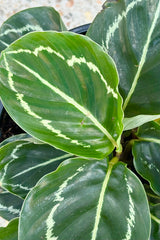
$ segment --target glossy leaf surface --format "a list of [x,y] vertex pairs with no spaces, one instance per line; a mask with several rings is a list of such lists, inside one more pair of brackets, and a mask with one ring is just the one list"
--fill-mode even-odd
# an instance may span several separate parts
[[0,88],[2,101],[5,107],[11,116],[26,132],[43,141],[69,152],[87,157],[102,158],[111,153],[114,148],[118,146],[118,140],[121,134],[123,128],[122,123],[123,114],[121,109],[122,101],[117,89],[118,81],[118,75],[114,64],[111,58],[103,52],[102,48],[87,37],[67,32],[62,33],[50,32],[34,33],[29,34],[18,40],[3,52],[0,63],[1,64],[0,75]]
[[18,240],[18,223],[19,219],[17,218],[15,219],[14,219],[9,223],[7,227],[0,227],[0,239],[3,240]]
[[160,125],[154,122],[150,122],[140,127],[137,135],[140,140],[134,143],[133,148],[134,164],[136,169],[139,173],[143,177],[149,181],[153,190],[158,194],[160,195],[160,182],[157,180],[160,179]]
[[[100,12],[91,25],[87,34],[90,37],[104,48],[115,61],[118,71],[120,79],[120,83],[119,88],[124,100],[123,108],[125,111],[125,117],[128,118],[134,117],[140,115],[137,119],[134,120],[135,125],[130,128],[138,126],[143,122],[144,123],[151,120],[151,115],[157,115],[154,119],[159,118],[160,110],[160,84],[159,80],[160,72],[160,27],[159,29],[160,21],[160,0],[118,0],[107,0],[104,6],[104,9]],[[126,123],[128,125],[127,121],[132,121],[132,119],[127,119]]]
[[147,195],[149,203],[151,215],[151,233],[150,240],[156,240],[160,239],[160,196],[157,195],[150,189],[149,185],[144,184]]
[[10,220],[14,218],[19,217],[19,216],[23,201],[22,199],[12,194],[7,191],[3,190],[4,191],[0,192],[0,216],[9,221]]
[[50,30],[61,31],[66,30],[66,28],[58,12],[53,9],[55,8],[49,7],[36,7],[34,8],[30,8],[17,13],[11,17],[6,21],[3,23],[0,29],[0,52],[10,45],[13,42],[18,39],[22,36],[30,32],[35,31],[43,31]]
[[50,239],[55,239],[64,240],[68,239],[73,240],[77,239],[80,240],[106,240],[110,239],[115,240],[124,240],[128,239],[133,240],[138,239],[145,240],[149,239],[150,223],[149,209],[145,193],[143,187],[137,177],[122,163],[117,163],[115,158],[107,165],[106,160],[100,161],[85,160],[80,158],[65,160],[62,164],[54,173],[49,174],[42,178],[29,194],[25,200],[21,214],[20,223],[19,240]]
[[[31,136],[25,133],[20,134],[14,135],[10,137],[5,139],[5,140],[0,143],[0,148],[5,145],[11,142],[14,142],[20,140],[25,140],[29,138],[31,139],[32,138],[33,139]],[[36,141],[35,139],[34,141]]]
[[72,156],[72,154],[68,154],[64,152],[54,148],[49,145],[41,143],[34,143],[32,139],[27,139],[25,140],[18,140],[14,142],[9,143],[4,146],[0,148],[0,173],[1,183],[4,188],[13,193],[23,198],[24,198],[41,177],[50,172],[54,171],[62,161]]
[[156,240],[160,239],[160,204],[155,204],[157,205],[151,205],[150,208],[151,213],[152,225],[151,237],[150,240]]

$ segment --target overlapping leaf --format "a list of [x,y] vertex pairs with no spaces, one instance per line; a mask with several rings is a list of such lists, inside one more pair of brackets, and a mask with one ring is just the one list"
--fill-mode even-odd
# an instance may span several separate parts
[[159,124],[154,122],[149,122],[151,123],[147,123],[140,127],[137,135],[140,140],[141,141],[136,141],[133,146],[134,164],[137,171],[146,179],[150,182],[152,188],[155,192],[156,193],[160,195],[160,182],[157,180],[160,179],[160,126]]
[[0,192],[0,216],[9,221],[10,220],[14,218],[19,217],[19,216],[23,201],[22,199],[12,194],[7,191],[3,190],[4,191]]
[[49,174],[42,178],[39,182],[27,196],[23,206],[20,219],[19,240],[52,239],[89,240],[106,240],[110,239],[115,240],[129,239],[131,240],[138,239],[145,240],[149,238],[150,228],[150,220],[148,204],[144,190],[138,178],[122,163],[117,163],[115,157],[108,165],[106,160],[100,161],[86,160],[78,158],[66,161],[53,173]]
[[18,223],[19,219],[17,218],[16,218],[11,221],[10,222],[7,227],[0,227],[0,239],[3,240],[18,240]]
[[[120,82],[119,86],[120,92],[123,97],[124,101],[123,109],[125,110],[125,115],[126,119],[125,124],[126,129],[130,129],[141,125],[146,122],[153,120],[160,117],[160,84],[159,80],[160,72],[160,27],[159,29],[160,21],[160,0],[118,0],[109,0],[105,3],[103,11],[100,12],[92,24],[87,34],[91,38],[102,46],[113,58],[116,64],[120,78]],[[131,120],[133,116],[135,120]]]
[[[1,182],[2,186],[12,193],[16,194],[21,197],[24,198],[26,195],[37,182],[41,177],[50,172],[54,171],[61,162],[68,158],[72,156],[72,154],[68,154],[64,152],[54,148],[52,146],[45,144],[36,142],[32,139],[27,139],[18,140],[7,144],[0,148],[0,172]],[[26,135],[22,134],[21,137]]]
[[155,240],[160,239],[160,204],[155,204],[157,205],[151,205],[150,208],[151,213],[152,225],[151,237],[150,240]]
[[114,64],[110,57],[102,51],[101,47],[86,37],[71,33],[44,32],[40,33],[35,32],[29,34],[18,40],[3,52],[0,62],[1,66],[0,73],[0,88],[2,101],[5,107],[12,117],[26,132],[43,141],[69,152],[87,157],[102,158],[110,153],[118,144],[122,129],[122,118],[123,116],[121,107],[122,101],[117,89],[118,81],[118,75]]
[[[30,141],[34,140],[33,141],[33,142],[37,140],[35,139],[34,139],[29,135],[25,133],[20,134],[14,135],[6,139],[0,143],[0,148],[5,145],[11,142],[14,142],[20,140],[27,140],[27,139]],[[29,137],[31,139],[28,139]]]
[[4,22],[0,29],[0,52],[10,45],[11,43],[29,32],[34,31],[43,31],[50,30],[61,31],[66,30],[66,28],[58,12],[53,9],[55,8],[49,7],[36,7],[34,8],[30,8],[17,13]]

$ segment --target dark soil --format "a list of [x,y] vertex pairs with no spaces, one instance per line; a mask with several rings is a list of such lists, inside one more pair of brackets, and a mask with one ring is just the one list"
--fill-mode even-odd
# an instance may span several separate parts
[[1,142],[7,138],[17,134],[24,133],[24,132],[11,118],[5,110],[6,109],[3,109],[2,114],[0,121],[0,142]]

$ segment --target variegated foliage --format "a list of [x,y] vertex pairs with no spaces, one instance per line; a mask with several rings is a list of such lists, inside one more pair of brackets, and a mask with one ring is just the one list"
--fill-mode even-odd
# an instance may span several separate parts
[[[105,240],[157,240],[160,236],[160,222],[159,207],[160,185],[158,180],[160,176],[159,152],[160,130],[159,119],[155,122],[146,123],[160,117],[160,103],[159,99],[160,91],[159,71],[160,67],[159,49],[160,35],[159,25],[160,21],[160,1],[156,0],[109,0],[104,5],[104,9],[95,19],[88,32],[88,36],[100,44],[93,42],[90,38],[67,32],[60,33],[52,31],[41,32],[36,26],[29,30],[38,30],[38,32],[30,33],[14,42],[1,53],[0,64],[0,93],[3,104],[10,115],[28,134],[10,138],[0,145],[0,177],[4,188],[20,197],[25,198],[19,217],[19,240]],[[4,35],[16,33],[24,34],[28,24],[24,21],[24,26],[3,30]],[[4,210],[21,209],[10,203],[2,205]],[[140,174],[139,178],[145,183],[145,191],[141,182],[135,175],[136,171]],[[24,11],[18,15],[22,21]],[[10,232],[12,222],[5,231]],[[140,128],[123,132],[134,127]],[[37,14],[40,26],[42,21]],[[52,30],[47,27],[41,30]],[[7,234],[8,240],[13,239]]]
[[49,30],[62,31],[67,30],[58,12],[56,11],[51,7],[34,7],[36,8],[32,8],[21,11],[11,17],[6,21],[3,23],[0,29],[0,52],[10,45],[13,42],[18,39],[22,36],[30,32],[35,31],[44,31]]
[[108,0],[104,5],[103,11],[99,13],[93,23],[92,23],[87,35],[102,46],[105,51],[113,58],[116,64],[120,79],[119,89],[124,101],[123,104],[123,109],[125,114],[125,118],[124,122],[126,130],[139,126],[146,122],[156,119],[160,117],[160,84],[159,80],[160,70],[160,57],[159,53],[160,49],[160,27],[159,29],[160,21],[160,1],[158,0],[112,0]]
[[[20,231],[19,240],[23,239],[27,240],[36,238],[49,240],[54,239],[64,240],[65,239],[76,240],[74,239],[85,240],[99,240],[110,239],[114,240],[121,239],[125,240],[132,239],[139,239],[144,240],[148,239],[150,228],[149,214],[145,192],[139,180],[123,163],[118,162],[115,157],[109,164],[105,158],[103,161],[95,161],[78,158],[66,161],[60,166],[56,172],[47,175],[41,179],[33,190],[28,195],[23,206],[20,221]],[[39,210],[36,215],[34,214],[38,206],[40,206]],[[42,223],[40,227],[36,228]]]
[[20,134],[15,137],[9,138],[8,141],[10,143],[6,143],[6,141],[2,142],[2,146],[0,149],[0,178],[1,186],[9,191],[14,194],[20,197],[24,199],[27,194],[33,187],[41,177],[50,172],[54,171],[60,163],[66,159],[70,158],[72,155],[59,150],[49,145],[39,142],[32,138],[24,134]]
[[159,195],[160,195],[160,183],[156,180],[160,179],[160,125],[154,122],[149,122],[151,123],[147,123],[140,127],[137,136],[139,141],[135,141],[133,148],[134,164],[136,169],[143,177],[149,181],[153,190]]
[[3,189],[1,189],[0,194],[0,216],[8,221],[9,221],[14,218],[19,217],[21,208],[22,206],[23,200],[20,198]]
[[52,32],[36,32],[27,35],[14,43],[2,53],[0,75],[1,99],[6,109],[17,123],[30,134],[39,139],[52,145],[74,154],[88,157],[101,158],[111,153],[115,147],[119,148],[119,138],[122,132],[122,119],[123,115],[121,107],[122,101],[118,91],[118,75],[114,64],[111,58],[103,52],[100,46],[90,40],[86,37],[67,32],[62,33]]

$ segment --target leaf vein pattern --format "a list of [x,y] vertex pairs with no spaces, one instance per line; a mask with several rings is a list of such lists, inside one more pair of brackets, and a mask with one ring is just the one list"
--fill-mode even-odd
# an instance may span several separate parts
[[74,155],[71,154],[66,154],[59,157],[55,158],[54,158],[40,164],[38,164],[34,166],[24,170],[24,171],[18,173],[11,178],[12,179],[24,174],[37,168],[48,165],[54,162],[69,158],[70,157]]
[[58,238],[58,236],[53,236],[53,231],[55,224],[56,223],[54,219],[54,215],[57,209],[60,205],[61,203],[64,199],[64,197],[62,197],[63,192],[64,190],[68,185],[69,181],[73,180],[73,178],[75,178],[79,173],[84,171],[84,167],[86,165],[84,165],[80,167],[79,167],[74,174],[65,180],[59,187],[59,188],[55,194],[54,203],[57,202],[56,206],[55,204],[51,211],[46,221],[47,230],[46,233],[46,240],[57,240]]
[[106,189],[109,181],[113,166],[117,163],[117,158],[115,158],[117,157],[113,158],[109,164],[109,166],[107,172],[107,173],[103,182],[101,190],[100,195],[97,206],[96,215],[95,217],[94,228],[93,228],[91,240],[96,240],[98,231],[98,229],[100,221],[101,215],[104,199]]
[[132,238],[132,229],[134,228],[135,224],[135,208],[132,198],[131,194],[133,191],[129,184],[126,174],[125,176],[125,180],[127,188],[129,200],[129,217],[126,217],[127,223],[127,231],[125,236],[126,237],[121,240],[131,240]]
[[105,44],[103,40],[102,42],[102,46],[106,52],[108,51],[109,47],[109,43],[112,38],[113,37],[116,30],[118,30],[119,24],[122,20],[122,19],[127,17],[127,15],[130,11],[131,10],[132,10],[134,6],[140,2],[142,2],[142,0],[134,0],[136,1],[132,1],[127,7],[125,12],[124,10],[121,15],[119,14],[117,18],[114,21],[112,25],[110,25],[108,30],[106,34],[106,39]]
[[[62,138],[66,140],[69,140],[72,144],[74,140],[74,143],[75,144],[81,146],[83,146],[85,148],[90,148],[90,145],[86,145],[78,141],[79,140],[72,139],[65,135],[61,133],[61,131],[57,129],[53,128],[52,124],[51,126],[51,121],[46,119],[42,119],[42,117],[37,114],[33,111],[31,109],[27,102],[24,99],[24,95],[19,93],[18,92],[15,87],[14,84],[13,79],[13,75],[10,71],[9,67],[5,54],[4,55],[4,60],[6,67],[7,72],[8,70],[8,80],[10,87],[15,93],[16,95],[18,101],[19,99],[20,104],[24,110],[26,112],[31,116],[39,120],[42,125],[53,133],[57,135],[55,136]],[[49,84],[45,79],[44,81]],[[37,73],[35,73],[36,75],[37,78]],[[40,78],[41,81],[41,77],[38,75]],[[52,86],[51,83],[50,85]],[[23,66],[25,66],[24,64]]]
[[[14,61],[16,62],[27,70],[37,78],[42,82],[40,83],[42,83],[47,86],[51,89],[57,94],[60,96],[66,101],[71,104],[75,107],[87,117],[92,121],[95,125],[96,126],[105,134],[115,147],[117,144],[113,138],[110,134],[98,121],[89,111],[75,101],[74,99],[67,95],[58,88],[49,83],[48,81],[42,78],[39,74],[35,72],[31,69],[27,67],[27,66],[16,60]],[[49,121],[45,121],[46,125],[46,127]]]
[[1,179],[2,184],[3,182],[5,177],[9,166],[12,162],[18,158],[18,156],[16,154],[20,149],[22,146],[27,144],[29,143],[25,143],[17,145],[10,155],[11,159],[4,167],[4,171],[2,176]]
[[20,213],[20,210],[18,209],[16,209],[12,206],[8,207],[1,204],[0,205],[0,210],[8,211],[9,212],[16,215]]
[[91,62],[87,62],[87,60],[83,57],[76,57],[74,54],[71,59],[67,60],[67,64],[71,67],[73,67],[74,64],[79,64],[79,65],[83,63],[84,64],[86,64],[89,69],[94,72],[97,72],[99,75],[103,83],[104,83],[107,90],[108,95],[110,93],[112,93],[112,96],[117,99],[118,97],[117,93],[115,93],[113,89],[108,85],[102,74],[97,66]]
[[0,41],[5,47],[8,47],[10,45],[5,42],[1,40]]
[[3,186],[10,186],[15,188],[19,188],[27,191],[31,191],[29,190],[33,189],[26,186],[24,186],[20,184],[15,184],[3,183]]
[[150,41],[151,41],[151,37],[153,33],[155,27],[158,19],[159,18],[160,10],[160,1],[159,1],[155,14],[151,27],[148,33],[147,40],[145,44],[143,49],[141,58],[139,64],[138,69],[134,78],[133,81],[132,85],[128,94],[124,102],[123,109],[124,110],[125,110],[133,94],[137,84],[138,80],[140,76],[141,71],[145,63],[149,47]]
[[[108,139],[112,142],[113,145],[117,147],[117,144],[113,137],[111,135],[101,124],[89,111],[79,104],[72,98],[63,92],[58,88],[49,83],[48,81],[41,77],[38,73],[34,71],[30,68],[22,63],[14,59],[14,61],[33,75],[38,79],[40,80],[40,82],[51,89],[57,94],[61,97],[66,101],[71,104],[75,107],[92,121],[97,128],[105,135],[106,135]],[[41,122],[43,125],[53,132],[56,131],[51,125],[49,125],[50,121],[48,120],[42,120],[42,119],[42,118],[33,112],[32,112],[27,103],[23,102],[23,107],[26,111],[27,109],[30,111],[27,111],[29,114],[41,119],[42,121]],[[36,54],[38,54],[38,52],[44,50],[48,51],[48,48],[46,48],[42,46],[41,46],[34,51],[33,52],[29,50],[29,51],[25,49],[20,49],[17,51],[11,51],[6,53],[9,54],[15,54],[23,52],[23,50],[27,53],[31,54],[32,53],[36,51]],[[14,86],[13,79],[12,81],[13,74],[9,71],[9,67],[7,61],[8,60],[5,60],[6,64],[6,68],[8,71],[9,84],[10,84],[12,90],[17,92]],[[58,131],[57,134],[64,138],[64,139],[71,139],[67,137],[67,138],[63,135],[61,134],[59,130],[56,130]],[[90,65],[91,69],[96,69],[93,71],[97,71],[97,70],[94,65],[89,64],[89,67]],[[86,146],[81,143],[80,143],[76,145],[81,145],[84,147],[90,147],[90,145],[86,145]],[[74,61],[70,59],[69,66],[71,66],[73,62],[74,64]],[[56,51],[56,55],[61,58],[61,55],[57,52]],[[19,98],[21,97],[21,94],[17,93]],[[51,53],[55,54],[55,50]],[[109,88],[110,90],[111,92],[111,88]]]
[[43,31],[43,29],[38,25],[33,25],[27,24],[27,25],[21,28],[15,29],[8,29],[2,33],[0,33],[0,37],[7,35],[10,33],[20,33],[21,34],[26,31],[32,31],[30,30],[35,31]]

